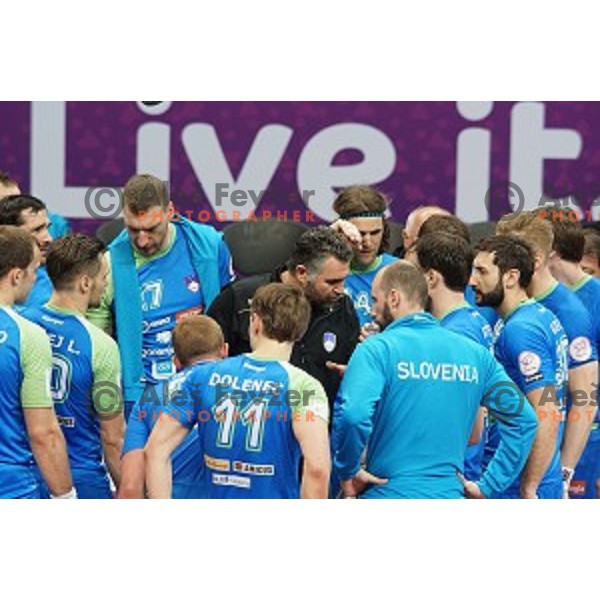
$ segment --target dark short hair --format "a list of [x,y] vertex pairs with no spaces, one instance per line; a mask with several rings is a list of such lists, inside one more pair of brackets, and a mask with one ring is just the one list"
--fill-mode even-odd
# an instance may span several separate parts
[[296,342],[304,336],[310,320],[311,310],[310,304],[301,289],[287,284],[277,283],[272,283],[261,287],[254,294],[251,304],[251,312],[259,316],[263,324],[265,336],[281,343],[286,342]]
[[433,233],[445,233],[457,236],[463,239],[469,244],[471,243],[470,232],[468,227],[464,222],[454,215],[433,214],[421,226],[418,232],[418,237],[424,236]]
[[78,233],[73,233],[57,239],[50,244],[46,258],[46,266],[48,275],[55,289],[59,291],[68,289],[78,277],[85,274],[94,278],[100,270],[100,257],[106,249],[102,241],[95,237]]
[[345,188],[335,199],[333,205],[333,210],[343,219],[353,218],[353,216],[358,216],[362,213],[382,213],[383,226],[382,239],[379,251],[380,254],[387,251],[389,247],[390,233],[389,223],[384,214],[388,207],[389,202],[385,195],[373,187],[364,185],[356,185]]
[[593,229],[585,229],[583,233],[585,242],[584,249],[584,255],[594,256],[600,263],[600,233]]
[[289,271],[293,272],[300,265],[304,265],[310,273],[314,273],[319,271],[327,258],[333,257],[341,262],[349,263],[353,256],[353,251],[351,247],[344,237],[329,227],[325,226],[319,226],[304,232],[297,241],[291,255],[286,265]]
[[46,209],[46,205],[40,199],[30,195],[22,194],[8,196],[0,202],[0,225],[13,225],[18,226],[23,225],[22,212],[30,208],[34,214]]
[[0,278],[4,278],[14,268],[25,269],[34,261],[35,252],[34,248],[36,245],[34,237],[28,232],[16,226],[0,225]]
[[464,291],[470,279],[473,257],[473,252],[468,242],[461,237],[441,232],[419,236],[415,244],[415,248],[420,266],[423,271],[434,270],[440,273],[447,288],[456,292]]
[[428,292],[426,280],[420,270],[413,264],[405,260],[398,260],[385,267],[381,273],[381,289],[386,294],[393,289],[401,291],[409,302],[416,304],[422,308],[425,308],[428,298]]
[[534,270],[534,252],[532,246],[521,237],[516,235],[508,234],[501,234],[489,237],[482,240],[476,246],[476,251],[486,252],[494,255],[493,262],[497,266],[501,275],[512,269],[518,270],[520,274],[519,279],[519,284],[522,289],[526,289],[530,285]]
[[144,213],[149,211],[150,209],[159,207],[166,209],[169,203],[169,196],[166,184],[156,177],[149,174],[133,175],[127,182],[124,189],[124,203],[126,208],[133,213]]
[[543,209],[542,208],[535,210],[539,217],[551,223],[554,234],[553,250],[557,252],[560,258],[566,261],[574,263],[579,263],[583,256],[585,244],[585,240],[578,213],[574,210],[570,208],[551,208]]
[[175,354],[183,366],[188,366],[191,360],[196,357],[211,356],[217,356],[221,350],[225,342],[222,330],[219,324],[213,319],[205,315],[192,315],[179,321],[173,330],[172,335],[172,343]]

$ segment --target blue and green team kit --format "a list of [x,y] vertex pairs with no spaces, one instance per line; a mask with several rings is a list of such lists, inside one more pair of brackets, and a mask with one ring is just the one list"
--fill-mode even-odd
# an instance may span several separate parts
[[477,483],[486,496],[501,493],[525,464],[537,429],[537,419],[533,410],[489,351],[462,335],[444,329],[432,315],[419,313],[395,320],[380,334],[371,337],[358,346],[350,361],[336,401],[332,439],[336,476],[342,480],[350,479],[359,471],[362,454],[368,443],[366,471],[388,480],[387,484],[370,486],[361,498],[463,498],[463,486],[457,474],[463,470],[467,444],[479,407],[485,405],[490,413],[497,416],[502,435],[502,441],[494,458]]
[[[174,327],[180,319],[193,314],[201,314],[205,312],[206,305],[201,281],[194,268],[188,245],[182,233],[171,224],[172,238],[170,245],[166,249],[148,257],[141,254],[134,247],[133,254],[138,276],[141,296],[142,324],[142,354],[144,385],[154,385],[175,375],[171,338]],[[99,327],[106,331],[110,328],[112,321],[111,307],[114,300],[114,280],[110,278],[100,307],[88,312],[89,319]],[[229,253],[223,253],[219,259],[219,280],[222,287],[233,280]],[[127,402],[126,410],[128,414],[134,402]]]
[[37,469],[27,433],[23,409],[52,409],[52,401],[49,384],[52,365],[52,356],[47,336],[41,328],[18,315],[11,307],[0,306],[0,347],[2,354],[0,365],[0,453],[0,498],[40,498],[40,491],[37,479]]
[[46,305],[42,308],[25,310],[23,316],[42,327],[47,333],[52,350],[51,391],[55,410],[65,438],[75,488],[80,499],[112,498],[107,469],[104,463],[100,432],[100,419],[112,418],[123,409],[120,391],[120,360],[117,345],[109,336],[77,313]]
[[[496,358],[504,367],[511,378],[525,394],[544,388],[550,391],[555,388],[557,401],[564,406],[567,377],[567,361],[568,341],[561,323],[552,312],[532,299],[521,304],[502,321],[494,347]],[[540,498],[553,498],[558,499],[562,497],[562,471],[560,461],[560,445],[557,443],[551,463],[537,489],[537,493]],[[490,461],[497,451],[499,440],[499,422],[491,416],[487,443],[485,448],[484,465]],[[502,494],[495,496],[503,498],[520,498],[521,472],[512,485]],[[544,392],[549,407],[553,401],[552,394]],[[543,399],[540,408],[543,410]]]
[[[214,368],[214,362],[202,361],[188,367],[175,375],[169,380],[146,388],[142,396],[134,405],[127,426],[123,450],[123,456],[132,451],[144,449],[154,427],[163,411],[169,413],[171,398],[178,406],[177,395],[183,383],[193,371],[207,369],[209,373]],[[182,443],[172,454],[172,499],[198,499],[206,497],[203,491],[203,466],[204,462],[198,437],[198,429],[196,424]]]
[[[582,498],[593,499],[598,497],[597,488],[600,478],[600,414],[597,413],[591,425],[590,437],[574,473],[570,494],[570,498],[577,499]],[[600,358],[600,281],[588,275],[572,288],[572,290],[588,310],[594,328],[595,342],[597,353]]]
[[361,327],[365,324],[373,321],[373,317],[371,316],[372,300],[371,290],[373,281],[380,270],[390,264],[398,260],[398,258],[385,253],[377,257],[375,261],[370,265],[368,269],[360,270],[353,267],[345,280],[345,290],[352,300]]
[[[577,296],[562,283],[556,282],[549,290],[534,299],[554,314],[560,322],[568,339],[567,366],[568,370],[575,369],[592,361],[597,362],[598,358],[594,328],[588,310]],[[560,425],[558,442],[560,447],[562,443],[567,415],[567,410],[570,406],[570,399],[567,387],[563,407],[563,419]]]
[[[451,310],[440,318],[440,325],[449,330],[461,334],[479,344],[491,352],[493,343],[493,333],[491,325],[481,314],[479,310],[465,302]],[[478,480],[482,472],[482,464],[486,438],[486,434],[484,430],[480,443],[467,446],[465,459],[464,474],[465,478],[471,481]]]
[[298,498],[300,494],[300,447],[293,430],[294,420],[315,421],[319,418],[328,423],[328,401],[322,385],[308,374],[284,361],[257,358],[252,354],[244,354],[215,363],[210,369],[193,369],[181,386],[177,406],[170,414],[189,430],[197,424],[200,453],[204,460],[203,482],[206,498]]

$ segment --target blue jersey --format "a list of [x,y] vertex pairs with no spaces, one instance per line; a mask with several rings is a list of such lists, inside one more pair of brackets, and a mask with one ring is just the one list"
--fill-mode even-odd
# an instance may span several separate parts
[[[23,314],[27,319],[39,325],[46,331],[52,350],[52,366],[51,389],[55,410],[66,441],[70,465],[73,471],[81,470],[97,473],[105,480],[106,470],[104,465],[100,431],[100,418],[112,418],[122,410],[119,388],[120,384],[120,360],[116,343],[110,337],[77,313],[61,310],[48,305],[37,309],[27,309]],[[93,390],[95,382],[104,389]]]
[[[465,302],[447,313],[440,319],[440,324],[445,328],[463,335],[491,351],[493,343],[493,333],[492,328],[488,321],[481,315],[479,310]],[[468,480],[475,481],[480,478],[482,471],[482,463],[485,445],[485,431],[479,444],[468,445],[466,452],[464,474]]]
[[[485,306],[477,307],[480,313],[488,322],[493,329],[499,320],[498,313],[491,307]],[[475,306],[476,304],[476,299],[474,289],[469,284],[465,289],[465,299],[470,305]]]
[[[534,298],[541,304],[556,315],[564,329],[568,340],[568,370],[574,369],[590,362],[598,360],[598,353],[596,345],[596,337],[589,311],[571,290],[561,283],[557,282],[546,293]],[[570,405],[570,396],[567,388],[563,408],[563,421],[561,422],[558,441],[559,448],[562,444],[567,410]]]
[[200,452],[204,458],[204,487],[209,498],[298,498],[300,494],[299,475],[301,452],[292,427],[293,420],[305,419],[312,421],[319,418],[328,421],[328,401],[322,386],[316,379],[286,362],[259,359],[249,353],[215,363],[212,369],[194,369],[181,385],[180,396],[172,415],[188,428],[198,424]]
[[[597,412],[591,431],[590,437],[574,473],[571,489],[571,498],[596,498],[596,480],[600,478],[600,413]],[[587,276],[572,289],[588,310],[594,328],[596,349],[600,358],[600,281],[590,276]]]
[[[489,351],[461,335],[443,329],[431,315],[419,313],[396,320],[380,334],[371,337],[357,347],[349,363],[336,401],[332,439],[336,474],[342,481],[352,478],[360,468],[361,454],[369,442],[366,470],[375,475],[389,480],[387,484],[369,487],[363,494],[363,498],[459,498],[463,496],[463,487],[457,475],[463,469],[467,444],[479,408],[484,402],[491,414],[501,415],[503,446],[477,484],[486,496],[505,489],[525,463],[534,439],[537,422],[534,412]],[[496,397],[502,394],[501,403]]]
[[176,235],[173,245],[168,252],[158,258],[149,260],[139,267],[138,274],[141,291],[141,303],[143,322],[142,354],[146,383],[153,385],[164,379],[168,379],[175,374],[171,336],[173,329],[180,318],[193,314],[201,314],[206,306],[200,280],[192,264],[189,250],[183,235]]
[[[567,353],[568,341],[561,323],[552,312],[533,300],[529,300],[516,308],[504,321],[495,344],[495,356],[504,367],[511,378],[525,394],[547,386],[556,386],[557,399],[563,406],[567,376]],[[557,445],[552,461],[538,488],[538,493],[543,496],[546,490],[555,490],[560,496],[562,488],[562,474],[559,456],[559,446]],[[498,423],[491,417],[488,441],[485,451],[484,464],[497,451],[499,440]],[[521,474],[502,497],[519,497]],[[548,492],[551,498],[553,492]]]
[[0,348],[2,359],[0,363],[0,498],[16,498],[39,497],[40,493],[36,477],[35,461],[30,445],[24,417],[24,409],[52,409],[52,402],[49,385],[51,368],[51,352],[47,338],[43,330],[20,316],[9,307],[0,306]]
[[[170,400],[175,397],[184,380],[188,377],[190,373],[198,368],[212,370],[212,362],[199,362],[185,369],[170,379],[145,390],[142,396],[134,405],[127,425],[123,450],[123,456],[134,450],[143,450],[153,429],[164,409],[168,412]],[[175,451],[172,456],[172,472],[173,490],[172,497],[177,499],[205,498],[202,489],[202,480],[203,458],[200,452],[197,427],[194,427],[182,443]]]
[[66,235],[70,233],[71,229],[71,225],[67,219],[59,214],[48,211],[48,218],[52,221],[48,231],[53,240]]
[[345,280],[345,290],[352,300],[361,327],[366,323],[374,321],[371,315],[372,300],[371,291],[373,281],[378,272],[386,266],[398,260],[398,258],[384,253],[376,258],[373,264],[366,271],[352,270]]

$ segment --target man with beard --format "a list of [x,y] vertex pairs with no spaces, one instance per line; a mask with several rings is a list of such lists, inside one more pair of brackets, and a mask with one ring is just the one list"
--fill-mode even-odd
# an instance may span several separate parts
[[52,347],[53,363],[51,389],[57,415],[65,436],[72,475],[80,499],[112,499],[107,467],[116,486],[120,481],[120,457],[124,433],[123,405],[120,387],[121,370],[117,345],[108,335],[85,319],[88,308],[99,305],[106,285],[108,266],[103,243],[96,238],[80,234],[70,234],[53,242],[50,246],[47,257],[47,269],[54,291],[48,303],[40,308],[27,308],[22,315],[45,329]]
[[52,240],[49,230],[51,224],[45,204],[39,199],[30,195],[15,194],[7,197],[0,201],[0,225],[13,225],[21,228],[32,234],[40,250],[41,256],[41,263],[36,273],[36,279],[33,289],[25,301],[24,306],[39,307],[46,303],[52,294],[52,285],[48,276],[45,264],[48,248]]
[[[496,357],[536,410],[540,423],[533,447],[525,468],[506,492],[498,496],[502,498],[561,498],[563,494],[562,476],[557,438],[561,404],[564,400],[564,389],[567,376],[567,339],[561,324],[554,314],[536,301],[528,298],[527,291],[534,273],[534,256],[532,248],[522,239],[511,236],[494,236],[479,243],[474,261],[471,283],[475,291],[477,305],[494,307],[503,319],[494,348]],[[492,415],[483,464],[495,458],[502,445],[498,435],[501,423],[495,420]]]
[[[373,286],[373,316],[385,331],[362,342],[351,358],[336,401],[332,439],[335,469],[346,497],[381,498],[481,498],[502,493],[526,462],[537,427],[535,415],[503,368],[486,349],[463,336],[442,328],[435,318],[424,311],[427,295],[427,285],[424,277],[415,266],[403,260],[382,269],[376,277]],[[476,483],[461,479],[468,439],[478,411],[483,403],[497,419],[503,442],[487,469]],[[365,469],[360,467],[360,459],[368,441],[369,447]]]
[[[465,300],[465,289],[469,281],[472,265],[473,253],[468,243],[461,237],[444,233],[430,233],[418,238],[411,261],[422,271],[427,282],[429,301],[428,309],[439,321],[443,327],[467,337],[491,351],[493,339],[492,328],[480,312]],[[484,428],[484,410],[480,408],[474,432],[471,438],[472,445],[468,445],[465,462],[464,475],[468,480],[475,481],[481,476],[481,466],[485,443],[482,433]],[[433,215],[426,224],[437,217]]]
[[256,290],[269,282],[282,282],[301,289],[311,304],[311,317],[307,331],[294,346],[290,362],[316,378],[325,388],[330,404],[335,398],[341,378],[340,370],[328,368],[326,363],[330,362],[346,365],[358,341],[359,325],[351,299],[344,292],[344,281],[349,272],[349,264],[354,253],[343,236],[324,226],[308,230],[299,238],[289,260],[272,274],[254,276],[237,282],[225,289],[214,301],[207,314],[220,324],[229,347],[230,357],[250,352],[249,328],[250,302]]
[[564,400],[558,442],[565,486],[566,491],[588,440],[595,409],[595,398],[598,382],[598,357],[592,320],[588,310],[574,292],[558,281],[551,272],[549,262],[554,243],[554,233],[551,223],[542,219],[536,211],[507,216],[498,223],[496,232],[522,237],[531,244],[534,254],[534,272],[527,290],[528,294],[556,315],[565,331],[568,341],[568,394]]
[[341,217],[330,226],[334,229],[345,235],[353,247],[354,253],[351,263],[351,270],[345,282],[345,288],[353,302],[361,327],[372,321],[371,312],[371,288],[374,278],[379,270],[398,259],[387,253],[390,232],[388,223],[385,217],[388,202],[383,194],[370,186],[352,186],[342,191],[333,202],[333,210]]

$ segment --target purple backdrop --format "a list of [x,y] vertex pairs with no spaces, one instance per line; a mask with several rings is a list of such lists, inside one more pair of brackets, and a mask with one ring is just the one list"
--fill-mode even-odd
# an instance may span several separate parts
[[[457,142],[460,133],[476,126],[491,133],[490,182],[509,180],[510,153],[520,151],[527,157],[527,137],[516,138],[513,128],[514,112],[519,103],[494,102],[490,113],[478,120],[464,118],[454,102],[173,102],[163,114],[153,116],[145,113],[136,102],[66,102],[64,187],[82,187],[104,185],[120,186],[135,172],[141,126],[151,123],[169,124],[169,166],[172,197],[180,210],[211,209],[205,190],[194,170],[182,139],[184,130],[188,125],[204,123],[214,127],[234,179],[238,177],[258,132],[266,125],[284,125],[294,130],[256,214],[260,215],[262,210],[281,208],[305,210],[298,189],[297,171],[301,154],[313,137],[326,128],[339,124],[358,123],[376,128],[391,140],[395,153],[391,174],[381,181],[373,182],[390,197],[393,220],[403,221],[412,208],[425,203],[436,203],[454,211],[457,191]],[[582,139],[577,159],[556,157],[543,161],[542,188],[553,193],[558,189],[577,194],[579,206],[585,209],[599,194],[595,174],[600,164],[600,114],[597,103],[585,102],[544,102],[545,129],[562,128],[576,131]],[[45,170],[44,157],[32,164],[32,102],[5,102],[0,105],[0,170],[7,170],[18,180],[25,191],[31,189],[34,169]],[[331,161],[334,166],[359,164],[364,159],[363,152],[349,148],[339,151]],[[491,217],[496,218],[509,207],[505,197],[494,203]],[[77,219],[75,229],[90,231],[99,223],[89,219]],[[44,190],[34,190],[52,207],[55,198],[45,197]],[[478,194],[470,200],[474,206],[483,204],[483,197]],[[51,157],[56,150],[48,143],[47,158]],[[80,196],[68,202],[84,202]],[[330,204],[330,197],[318,200]]]

